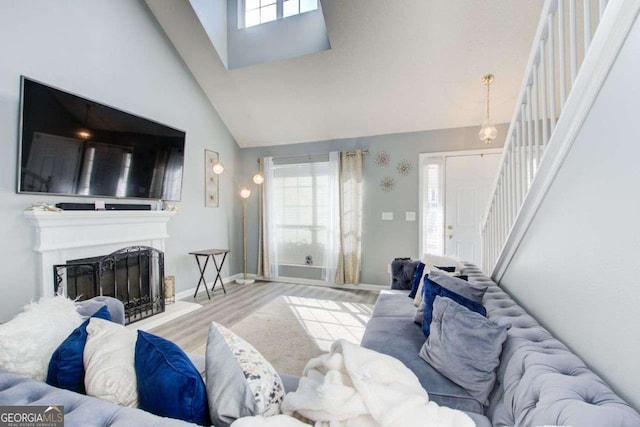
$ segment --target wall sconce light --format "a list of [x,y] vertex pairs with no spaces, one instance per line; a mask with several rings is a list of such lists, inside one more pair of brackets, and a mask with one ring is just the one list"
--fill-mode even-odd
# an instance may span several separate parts
[[223,173],[225,169],[223,164],[220,162],[216,162],[212,167],[213,172],[218,175],[219,175]]

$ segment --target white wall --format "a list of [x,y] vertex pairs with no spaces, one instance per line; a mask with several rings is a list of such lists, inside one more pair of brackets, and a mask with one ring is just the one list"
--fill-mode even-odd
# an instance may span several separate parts
[[201,23],[225,67],[228,67],[227,24],[227,0],[189,0]]
[[86,201],[76,198],[18,195],[15,190],[18,137],[19,91],[19,76],[23,74],[38,80],[186,131],[185,172],[180,212],[169,223],[170,238],[166,246],[166,274],[176,275],[177,291],[194,287],[198,278],[195,262],[187,253],[192,250],[214,247],[230,247],[238,255],[230,230],[234,227],[233,202],[230,183],[223,179],[220,208],[204,208],[204,192],[203,149],[219,151],[221,156],[232,169],[240,150],[228,131],[144,4],[136,0],[70,0],[48,1],[26,0],[0,0],[0,153],[0,234],[2,238],[0,255],[0,322],[6,321],[36,294],[36,255],[32,250],[35,241],[34,231],[23,216],[23,210],[36,202]]
[[611,386],[636,408],[640,409],[640,215],[640,86],[637,81],[640,74],[640,25],[637,21],[577,139],[500,284],[551,331],[577,353],[592,368],[607,380]]

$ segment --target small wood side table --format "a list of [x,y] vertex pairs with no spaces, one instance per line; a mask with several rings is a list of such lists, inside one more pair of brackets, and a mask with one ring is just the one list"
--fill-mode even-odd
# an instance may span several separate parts
[[[196,297],[201,283],[202,283],[207,293],[208,298],[211,299],[205,278],[205,272],[208,264],[209,258],[213,259],[216,270],[216,278],[213,283],[211,290],[213,292],[218,281],[219,281],[225,294],[226,292],[221,276],[221,270],[227,255],[231,251],[227,249],[210,249],[206,250],[202,250],[190,252],[189,255],[194,255],[200,272],[200,277],[194,294],[194,298]],[[216,255],[222,255],[222,259],[219,265],[216,259]],[[200,258],[204,256],[204,265],[201,264]]]

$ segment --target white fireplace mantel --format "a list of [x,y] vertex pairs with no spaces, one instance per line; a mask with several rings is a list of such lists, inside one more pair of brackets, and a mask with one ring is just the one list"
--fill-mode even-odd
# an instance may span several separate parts
[[162,211],[63,211],[59,212],[41,211],[25,211],[24,215],[36,229],[36,242],[33,250],[39,253],[39,270],[40,296],[52,295],[54,291],[53,266],[59,264],[65,264],[68,260],[106,255],[127,246],[144,245],[164,251],[164,240],[169,237],[167,230],[168,221],[174,216],[176,212]]

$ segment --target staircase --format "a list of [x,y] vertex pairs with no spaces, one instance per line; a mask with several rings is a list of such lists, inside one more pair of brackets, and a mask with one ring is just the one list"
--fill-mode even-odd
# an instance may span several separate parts
[[563,162],[579,132],[640,10],[640,0],[547,0],[544,4],[517,104],[506,138],[501,164],[481,227],[483,250],[482,268],[498,283],[501,279]]

